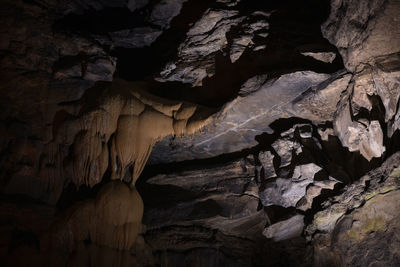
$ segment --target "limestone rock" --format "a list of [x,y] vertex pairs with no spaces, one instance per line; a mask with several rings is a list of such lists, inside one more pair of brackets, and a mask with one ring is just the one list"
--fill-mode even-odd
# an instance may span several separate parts
[[[398,231],[399,227],[399,209],[398,202],[400,197],[398,180],[399,174],[398,164],[400,155],[397,153],[392,156],[379,168],[370,172],[354,184],[346,186],[342,194],[327,201],[323,204],[324,210],[316,214],[312,224],[305,230],[308,236],[317,230],[322,232],[315,235],[312,242],[315,250],[315,264],[323,264],[335,263],[341,265],[352,265],[359,264],[366,265],[384,262],[389,265],[396,261],[399,255],[397,250],[399,239]],[[337,255],[345,255],[338,259]],[[336,253],[327,253],[332,250]]]
[[335,58],[336,58],[336,54],[332,52],[302,52],[301,54],[305,56],[308,56],[320,61],[327,63],[332,63]]
[[363,122],[352,121],[351,116],[350,105],[343,100],[344,102],[338,109],[338,114],[334,122],[334,129],[335,133],[339,138],[344,146],[349,148],[349,151],[359,151],[366,159],[370,161],[374,157],[380,157],[383,153],[385,151],[385,147],[383,145],[383,133],[380,125],[378,121],[374,121],[368,122],[366,126]]
[[320,196],[323,189],[326,189],[333,190],[335,186],[339,181],[329,176],[329,180],[318,181],[314,181],[314,182],[311,186],[307,187],[306,193],[302,202],[301,200],[297,206],[297,209],[305,211],[312,208],[313,201],[316,197]]
[[301,151],[301,148],[299,143],[295,141],[288,139],[279,139],[273,143],[272,146],[280,158],[280,166],[281,168],[290,165],[292,158],[292,153],[296,153]]
[[319,231],[331,233],[338,224],[338,220],[344,216],[347,211],[359,208],[367,201],[381,194],[385,194],[398,189],[399,185],[397,180],[399,175],[398,170],[398,165],[400,158],[400,153],[398,152],[389,158],[388,158],[381,167],[371,171],[360,179],[358,182],[346,186],[343,190],[341,194],[328,200],[323,203],[323,210],[315,214],[312,224],[307,229],[308,234],[314,233],[315,231]]
[[[258,187],[254,178],[254,163],[245,160],[235,161],[228,164],[214,164],[203,169],[186,171],[169,174],[161,174],[150,178],[147,182],[153,186],[160,187],[167,186],[173,195],[173,190],[182,191],[186,192],[186,198],[184,194],[173,196],[177,199],[181,199],[177,207],[174,203],[169,203],[167,199],[164,200],[162,208],[152,207],[146,211],[144,221],[148,229],[163,227],[168,225],[187,224],[188,221],[196,221],[196,225],[201,225],[239,236],[254,233],[257,229],[261,230],[266,219],[263,212],[257,210],[258,204]],[[246,225],[253,225],[253,229],[246,229]]]
[[322,26],[322,32],[325,37],[337,47],[343,58],[346,68],[352,71],[361,63],[366,63],[374,58],[378,56],[390,54],[398,52],[400,45],[400,29],[396,26],[400,9],[400,3],[396,0],[392,0],[386,1],[382,0],[378,0],[363,2],[352,0],[336,0],[331,2],[331,12],[329,18]]
[[[293,116],[290,108],[292,101],[306,91],[311,87],[321,83],[331,76],[327,74],[319,74],[310,71],[298,72],[283,75],[277,79],[269,80],[264,80],[264,77],[247,83],[261,85],[259,89],[245,96],[239,96],[231,102],[225,105],[221,111],[210,117],[211,123],[203,130],[201,134],[195,135],[191,138],[185,137],[179,140],[169,137],[156,144],[149,160],[149,164],[187,160],[189,159],[210,157],[241,150],[257,144],[254,137],[264,132],[272,133],[268,125],[277,119]],[[308,118],[307,113],[303,118]]]
[[271,238],[275,241],[280,241],[290,239],[301,235],[304,225],[304,216],[302,215],[296,215],[287,220],[279,222],[269,226],[264,230],[263,235],[267,237],[267,238]]
[[[240,57],[243,53],[248,46],[250,48],[254,44],[253,39],[256,33],[259,34],[267,34],[269,27],[269,23],[264,19],[271,14],[266,14],[263,16],[259,16],[259,14],[255,12],[252,15],[261,17],[259,19],[251,23],[249,22],[243,23],[241,26],[241,32],[240,36],[233,39],[230,50],[230,58],[232,63],[236,62]],[[249,19],[252,20],[251,16]]]
[[342,92],[346,90],[351,78],[351,75],[344,72],[339,72],[326,81],[307,91],[295,100],[289,110],[296,116],[309,119],[317,123],[321,123],[333,120],[337,105],[341,99]]
[[296,166],[292,178],[288,179],[278,178],[273,182],[269,182],[263,192],[260,192],[260,197],[261,201],[264,206],[278,205],[284,207],[295,207],[297,203],[300,199],[306,195],[306,190],[308,185],[313,183],[314,179],[314,175],[322,168],[312,163],[304,165]]
[[205,77],[214,75],[214,67],[215,69],[214,57],[216,52],[222,50],[227,44],[226,34],[232,26],[243,20],[243,18],[237,18],[238,12],[231,10],[215,10],[209,9],[204,13],[202,18],[188,31],[186,40],[178,47],[178,61],[168,63],[164,70],[160,73],[161,77],[156,79],[160,81],[180,81],[186,83],[190,83],[194,86],[198,86],[202,85],[202,81]]
[[385,120],[386,122],[393,118],[395,115],[400,97],[400,83],[399,79],[400,73],[400,53],[396,53],[388,56],[383,56],[376,59],[376,66],[372,68],[372,77],[374,84],[376,88],[376,92],[380,97],[382,101],[385,108]]
[[[258,158],[261,164],[261,168],[258,171],[259,175],[259,179],[260,181],[262,180],[264,181],[271,178],[276,177],[276,175],[273,163],[274,155],[269,151],[263,151],[258,154]],[[262,169],[262,174],[261,172]]]

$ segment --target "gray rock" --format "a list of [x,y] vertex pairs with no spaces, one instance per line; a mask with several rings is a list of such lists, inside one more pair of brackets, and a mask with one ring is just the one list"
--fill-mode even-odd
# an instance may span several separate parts
[[336,53],[332,52],[302,52],[301,54],[305,56],[308,56],[320,61],[327,63],[332,63],[336,57]]
[[351,75],[344,72],[339,72],[330,78],[330,79],[307,91],[296,99],[291,106],[289,110],[293,113],[294,116],[310,119],[315,123],[322,123],[333,120],[336,109],[341,97],[342,92],[346,90],[351,79]]
[[308,187],[307,186],[306,194],[304,197],[304,201],[300,201],[298,205],[297,204],[297,209],[305,211],[312,208],[312,206],[314,198],[320,195],[322,190],[325,189],[333,190],[335,185],[340,182],[335,179],[329,176],[329,180],[318,181],[314,181],[312,185]]
[[251,44],[252,44],[252,40],[253,36],[251,35],[245,35],[238,38],[233,39],[233,43],[231,47],[230,54],[230,58],[232,63],[236,62],[240,57],[243,53],[246,48]]
[[385,194],[399,189],[398,179],[400,175],[400,171],[398,167],[400,160],[400,152],[397,152],[385,161],[382,166],[371,171],[354,184],[347,185],[338,196],[330,198],[323,203],[323,210],[315,214],[312,224],[306,228],[307,235],[312,235],[315,231],[319,231],[331,233],[333,231],[339,220],[347,211],[356,209],[362,206],[367,201],[381,194]]
[[267,184],[265,189],[261,192],[259,194],[261,201],[264,206],[278,205],[284,207],[295,207],[299,200],[306,195],[306,190],[308,185],[314,183],[314,175],[322,168],[312,163],[308,164],[297,166],[295,168],[292,178],[288,179],[278,178],[274,181]]
[[194,26],[188,31],[186,40],[178,47],[178,60],[167,64],[161,72],[160,77],[156,78],[159,81],[180,81],[186,83],[190,83],[194,86],[198,86],[202,85],[202,81],[205,77],[214,75],[215,64],[214,59],[215,52],[219,51],[224,48],[227,44],[226,34],[232,26],[237,24],[245,18],[237,18],[238,12],[231,10],[217,10],[209,9],[204,13],[202,18],[194,24]]
[[[240,26],[243,33],[240,37],[233,39],[230,52],[230,58],[232,63],[238,60],[243,53],[246,48],[250,47],[254,44],[253,39],[256,32],[264,31],[260,34],[268,34],[264,32],[269,30],[269,23],[263,19],[269,16],[268,14],[264,14],[265,16],[261,16],[262,18],[250,24],[248,23],[244,23]],[[258,13],[253,13],[254,16],[258,16]],[[257,50],[261,49],[259,45]]]
[[[268,125],[277,119],[291,117],[293,114],[290,107],[293,100],[313,86],[315,86],[331,76],[327,74],[319,74],[309,71],[305,71],[282,75],[279,79],[271,81],[266,81],[259,89],[244,97],[240,96],[224,106],[221,111],[217,113],[210,118],[211,123],[200,133],[193,135],[193,137],[185,137],[178,139],[172,137],[168,137],[157,143],[154,147],[149,160],[149,164],[178,161],[216,156],[223,153],[228,153],[241,150],[256,145],[255,136],[265,132],[272,132]],[[309,113],[305,113],[304,118],[308,118]],[[258,85],[262,82],[256,82]]]
[[396,21],[400,12],[400,3],[396,0],[376,0],[368,1],[346,0],[335,0],[331,2],[331,12],[329,17],[322,26],[322,33],[327,39],[337,47],[343,58],[346,68],[353,72],[360,63],[366,63],[378,56],[390,54],[399,51],[400,43],[400,29],[397,25]]
[[385,108],[385,120],[386,122],[392,119],[395,115],[400,97],[400,52],[391,55],[385,56],[380,57],[376,59],[376,65],[372,67],[372,75],[373,83],[375,86],[376,92],[380,97],[382,101]]
[[272,146],[280,158],[280,168],[288,166],[291,164],[292,157],[292,153],[297,152],[301,152],[301,148],[300,144],[296,141],[288,139],[279,139],[273,143]]
[[[263,172],[264,175],[261,177],[261,175],[260,175],[259,180],[266,180],[270,178],[276,177],[275,169],[274,168],[273,161],[274,155],[269,151],[263,151],[258,154],[258,158],[261,164],[261,165]],[[261,173],[261,169],[260,167],[259,174],[262,174]]]
[[303,230],[304,226],[304,216],[302,215],[296,215],[284,221],[279,222],[269,226],[263,231],[263,235],[268,238],[272,238],[276,242],[294,238],[300,236]]
[[372,158],[381,156],[385,150],[383,143],[383,133],[380,125],[378,121],[364,122],[352,121],[349,103],[345,100],[348,98],[344,98],[338,109],[336,117],[334,121],[334,129],[335,133],[339,138],[343,146],[348,147],[349,151],[359,151],[369,162]]
[[[249,163],[246,159],[239,161],[235,161],[228,164],[214,166],[200,170],[193,170],[170,174],[161,174],[153,177],[146,181],[148,184],[163,185],[173,185],[187,190],[209,192],[221,191],[226,193],[228,189],[231,193],[240,194],[250,194],[258,197],[257,191],[249,185],[254,177],[254,165]],[[229,184],[230,188],[224,186]]]

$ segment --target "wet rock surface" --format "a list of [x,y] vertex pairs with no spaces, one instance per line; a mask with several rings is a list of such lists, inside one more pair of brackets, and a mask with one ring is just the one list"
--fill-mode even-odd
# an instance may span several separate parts
[[4,1],[0,12],[0,93],[0,262],[1,266],[379,266],[398,266],[400,262],[399,194],[400,190],[400,34],[398,26],[399,0],[358,1],[352,0],[335,1],[167,0],[132,0]]

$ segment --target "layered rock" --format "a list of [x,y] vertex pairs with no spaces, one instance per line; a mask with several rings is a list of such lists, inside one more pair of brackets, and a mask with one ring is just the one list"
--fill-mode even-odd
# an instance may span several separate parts
[[178,55],[179,61],[169,63],[160,74],[162,78],[158,78],[159,81],[180,81],[186,83],[190,83],[194,86],[202,85],[202,81],[205,77],[214,75],[215,64],[214,59],[216,52],[222,50],[227,44],[226,34],[230,28],[243,20],[243,17],[238,17],[238,12],[230,10],[213,10],[209,9],[204,13],[202,18],[187,32],[187,37],[184,43],[181,44],[178,49]]
[[[332,119],[341,92],[346,88],[350,76],[333,76],[306,71],[283,75],[277,79],[269,80],[266,76],[252,78],[252,81],[247,81],[241,92],[250,92],[245,88],[251,86],[252,92],[237,98],[224,106],[222,110],[209,119],[213,122],[199,135],[194,135],[193,139],[185,138],[179,140],[168,138],[156,144],[149,163],[161,163],[216,156],[220,154],[237,151],[257,145],[255,137],[265,132],[273,132],[269,125],[276,120],[282,118],[288,118],[294,116],[312,120],[316,123],[322,123]],[[320,105],[320,99],[323,99],[325,105]],[[329,86],[332,81],[335,85]],[[315,90],[309,89],[315,86]],[[326,116],[316,116],[318,115],[324,114]]]
[[[323,203],[323,210],[315,214],[313,221],[307,228],[306,232],[310,239],[313,233],[318,232],[312,239],[316,250],[315,261],[316,265],[335,264],[349,266],[355,264],[373,264],[385,262],[390,265],[398,263],[399,254],[396,248],[399,241],[398,231],[399,227],[398,223],[399,209],[397,203],[400,196],[398,176],[400,157],[398,153],[391,157],[379,168],[370,172],[356,183],[345,187],[342,194]],[[385,250],[380,248],[384,244]]]

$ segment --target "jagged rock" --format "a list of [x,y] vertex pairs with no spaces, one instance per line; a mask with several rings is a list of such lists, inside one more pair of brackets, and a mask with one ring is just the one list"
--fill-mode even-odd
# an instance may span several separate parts
[[398,130],[400,130],[400,108],[398,108],[398,111],[395,116],[393,120],[388,123],[388,137],[392,137],[393,133]]
[[259,181],[264,180],[270,179],[271,178],[276,177],[275,169],[274,168],[273,161],[274,155],[269,151],[259,152],[258,157],[259,161],[260,161],[263,173],[262,174],[264,175],[261,175],[261,167],[258,171],[259,175]]
[[396,53],[391,55],[379,57],[376,61],[376,65],[372,69],[372,74],[373,82],[375,86],[376,92],[380,97],[382,101],[385,108],[385,121],[387,122],[392,119],[395,115],[400,97],[400,53]]
[[263,235],[267,237],[267,238],[271,238],[275,241],[280,241],[294,238],[295,237],[300,236],[303,230],[304,224],[304,216],[302,215],[296,215],[287,220],[279,222],[267,227],[263,232]]
[[261,201],[264,206],[278,205],[284,207],[295,207],[297,203],[300,199],[306,195],[306,190],[308,185],[313,183],[315,174],[322,169],[320,167],[312,163],[304,165],[296,166],[293,174],[292,178],[288,179],[278,178],[275,181],[267,183],[266,187],[263,191],[259,193]]
[[280,158],[280,168],[285,167],[291,164],[292,157],[292,153],[297,153],[297,154],[301,153],[301,147],[299,143],[295,141],[288,139],[279,139],[273,143],[272,146]]
[[[260,34],[267,34],[265,33],[269,28],[269,23],[264,20],[265,17],[269,17],[270,14],[265,14],[260,17],[263,18],[251,23],[242,23],[241,28],[242,34],[238,37],[233,39],[230,52],[230,58],[232,63],[238,60],[243,53],[246,48],[250,47],[254,44],[253,40],[255,33]],[[260,15],[256,12],[251,15],[258,16]]]
[[[185,137],[179,140],[169,137],[156,144],[149,160],[150,164],[187,160],[197,158],[203,158],[210,157],[241,150],[257,144],[254,138],[255,136],[264,132],[273,132],[268,125],[279,118],[286,118],[294,115],[290,110],[291,102],[308,89],[324,81],[331,76],[327,74],[319,74],[309,71],[304,72],[298,72],[282,75],[279,79],[269,80],[264,76],[265,80],[253,78],[253,82],[248,82],[248,84],[256,83],[257,85],[261,85],[259,89],[246,96],[239,96],[231,102],[225,105],[222,110],[209,119],[213,122],[206,127],[201,134],[195,135],[191,138]],[[304,118],[308,118],[306,111]]]
[[180,81],[186,83],[190,83],[194,86],[198,86],[202,85],[202,81],[205,77],[214,75],[215,64],[214,60],[215,52],[219,51],[224,48],[227,44],[226,34],[232,26],[240,22],[245,18],[237,18],[238,12],[233,10],[215,10],[209,9],[204,13],[202,18],[188,31],[186,40],[178,47],[178,61],[168,63],[164,70],[160,73],[161,77],[156,79],[160,81]]
[[58,70],[55,74],[55,78],[58,79],[83,78],[83,79],[95,82],[96,81],[112,81],[114,72],[115,72],[116,64],[115,58],[110,57],[106,58],[99,58],[93,57],[95,58],[89,58],[88,61],[78,61],[76,65],[72,66],[71,68]]
[[327,39],[337,47],[343,58],[346,68],[353,72],[360,63],[366,63],[378,56],[390,54],[399,51],[400,43],[400,31],[395,22],[400,11],[400,3],[396,0],[377,0],[364,2],[353,0],[335,0],[331,2],[331,12],[329,17],[326,22],[322,25],[322,33]]
[[349,103],[347,101],[347,97],[345,97],[338,108],[336,117],[334,121],[334,129],[335,133],[339,138],[344,147],[348,147],[350,151],[359,151],[369,162],[374,157],[380,157],[385,150],[383,143],[383,133],[380,125],[378,121],[364,122],[353,121],[351,117],[351,112]]
[[329,176],[329,180],[318,181],[314,181],[312,185],[307,187],[306,193],[304,197],[304,200],[299,202],[298,206],[297,204],[297,209],[305,211],[312,208],[313,201],[316,197],[320,196],[323,189],[326,189],[333,190],[335,186],[339,181]]
[[[265,84],[268,79],[268,75],[257,75],[259,76],[255,76],[247,80],[241,87],[239,93],[240,96],[244,97],[261,89]],[[273,82],[272,80],[271,83]]]
[[334,130],[332,128],[328,128],[324,129],[318,128],[318,132],[321,137],[322,140],[324,141],[328,141],[329,137],[330,136],[334,136]]
[[336,109],[341,97],[341,93],[345,91],[351,79],[351,75],[344,72],[339,72],[326,81],[307,91],[296,99],[294,100],[290,110],[295,116],[306,118],[318,123],[322,123],[333,120]]
[[[384,262],[391,265],[400,257],[397,249],[400,238],[398,234],[400,212],[398,202],[400,197],[399,190],[399,172],[400,152],[393,155],[379,168],[370,172],[354,184],[346,186],[341,194],[326,201],[323,205],[324,209],[316,214],[311,225],[305,230],[308,236],[320,230],[320,234],[315,234],[313,241],[315,252],[315,264],[324,264],[353,265],[358,264],[367,265]],[[345,255],[338,259],[337,255]],[[385,249],[378,249],[384,247]]]
[[312,224],[307,229],[307,233],[310,235],[316,231],[332,233],[337,224],[339,219],[350,210],[356,209],[363,205],[365,201],[371,199],[380,194],[385,194],[391,191],[398,190],[399,186],[398,182],[399,172],[398,168],[400,160],[400,153],[398,152],[385,161],[381,167],[371,171],[354,184],[348,185],[344,188],[341,194],[326,201],[323,205],[324,209],[321,211],[315,214]]
[[372,111],[372,104],[370,99],[368,98],[377,93],[376,91],[372,77],[371,68],[367,68],[355,74],[353,78],[354,81],[353,92],[351,99],[351,106],[353,115],[358,115],[361,108],[367,109],[368,111]]
[[333,52],[302,52],[301,54],[305,56],[313,57],[314,59],[327,63],[332,63],[336,57],[336,54]]
[[249,35],[245,35],[238,38],[235,38],[231,47],[230,56],[231,62],[233,63],[238,60],[243,53],[246,48],[252,43],[252,40],[253,36]]

